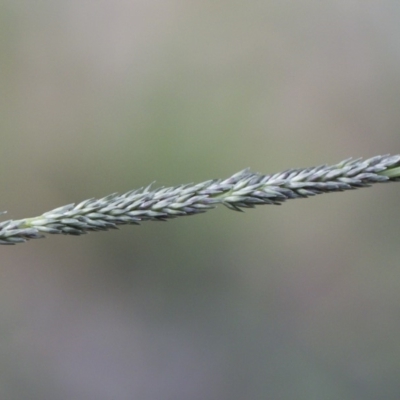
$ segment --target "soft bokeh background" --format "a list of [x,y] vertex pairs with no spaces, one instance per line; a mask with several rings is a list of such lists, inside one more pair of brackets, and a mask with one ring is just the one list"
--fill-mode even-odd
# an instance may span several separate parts
[[[337,399],[398,399],[400,395],[400,268],[398,199],[400,186],[390,184],[349,193],[327,195],[274,207],[262,207],[239,214],[220,208],[200,216],[77,237],[55,236],[12,247],[1,247],[0,284],[0,399],[80,400]],[[64,204],[136,188],[156,180],[158,185],[173,185],[227,176],[247,166],[264,173],[324,163],[334,163],[346,158],[400,152],[400,3],[396,1],[180,1],[176,0],[98,1],[2,1],[0,5],[0,164],[1,209],[8,210],[7,218],[31,217]]]

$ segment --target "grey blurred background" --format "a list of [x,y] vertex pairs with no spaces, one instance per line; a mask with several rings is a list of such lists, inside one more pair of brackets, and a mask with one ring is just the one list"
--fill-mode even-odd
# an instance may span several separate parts
[[[400,395],[400,290],[398,186],[393,183],[349,193],[328,195],[275,207],[265,206],[240,214],[221,208],[199,216],[77,237],[54,236],[12,247],[1,247],[0,286],[0,399],[82,400],[335,399],[398,399]],[[339,161],[345,158],[400,152],[400,3],[396,1],[206,1],[148,0],[126,1],[4,1],[0,1],[0,116],[1,210],[8,210],[7,218],[31,217],[67,203],[133,189],[155,181],[157,185],[172,185],[225,177],[245,167],[264,173]]]

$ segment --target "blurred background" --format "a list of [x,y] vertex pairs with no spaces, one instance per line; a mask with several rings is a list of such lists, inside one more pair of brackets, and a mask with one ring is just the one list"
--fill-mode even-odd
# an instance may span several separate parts
[[[1,399],[79,400],[338,399],[398,399],[400,395],[400,284],[398,199],[400,186],[390,184],[357,191],[290,202],[280,207],[265,206],[239,214],[220,207],[204,215],[86,235],[82,237],[54,236],[20,245],[0,247],[0,395]],[[175,0],[93,1],[0,1],[0,164],[1,210],[8,210],[7,219],[32,217],[64,204],[138,188],[155,180],[159,187],[226,177],[246,167],[264,173],[341,161],[346,158],[400,152],[400,3],[396,1],[207,1],[187,2]]]

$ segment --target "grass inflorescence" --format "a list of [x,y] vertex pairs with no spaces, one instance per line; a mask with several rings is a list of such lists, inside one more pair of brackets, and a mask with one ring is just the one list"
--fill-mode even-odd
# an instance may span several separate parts
[[216,179],[197,184],[187,184],[174,187],[153,189],[150,186],[130,191],[122,195],[112,194],[100,199],[87,199],[78,204],[69,204],[44,213],[38,217],[0,222],[0,244],[10,245],[23,242],[31,239],[42,238],[47,234],[58,234],[79,235],[94,231],[103,231],[116,228],[120,225],[139,224],[144,221],[163,221],[178,217],[203,213],[221,204],[232,210],[238,211],[264,204],[278,205],[289,199],[304,198],[324,193],[344,191],[370,186],[375,183],[400,181],[400,155],[383,155],[364,160],[360,159],[348,159],[331,166],[323,165],[315,167],[292,169],[269,175],[252,172],[248,169],[243,170],[226,179]]

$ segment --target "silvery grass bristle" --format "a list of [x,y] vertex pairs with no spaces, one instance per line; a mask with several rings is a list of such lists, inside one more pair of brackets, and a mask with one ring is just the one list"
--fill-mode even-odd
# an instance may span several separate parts
[[120,225],[131,224],[139,224],[143,221],[163,221],[178,217],[203,213],[221,204],[232,210],[239,211],[243,209],[265,204],[279,205],[290,199],[305,198],[319,194],[349,190],[370,186],[375,183],[400,181],[400,155],[385,155],[365,159],[348,159],[331,166],[323,165],[315,167],[292,169],[269,175],[252,172],[248,169],[243,170],[226,179],[216,179],[197,184],[187,184],[174,187],[153,189],[151,185],[119,195],[115,193],[100,199],[87,199],[78,204],[69,204],[44,213],[40,216],[18,220],[8,220],[0,223],[0,244],[10,245],[42,237],[46,234],[56,234],[79,235],[94,231],[102,231],[116,228]]

